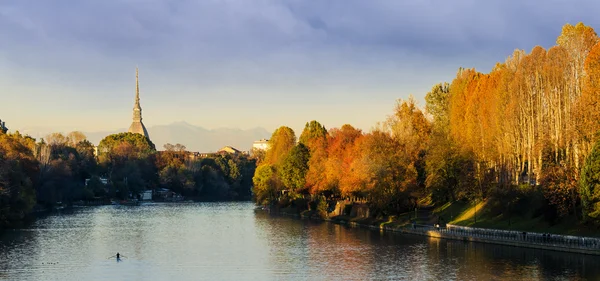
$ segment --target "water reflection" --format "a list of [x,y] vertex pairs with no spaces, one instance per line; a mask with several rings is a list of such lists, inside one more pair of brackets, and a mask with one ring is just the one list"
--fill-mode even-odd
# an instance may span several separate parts
[[[3,233],[0,239],[0,279],[11,280],[566,280],[595,280],[600,278],[600,257],[530,249],[392,234],[331,224],[271,215],[263,212],[254,212],[252,203],[199,203],[195,204],[162,204],[134,207],[122,207],[108,206],[88,208],[42,218],[26,228]],[[111,258],[117,251],[127,257],[120,264]]]
[[[371,230],[352,228],[338,225],[257,214],[258,221],[262,221],[261,226],[272,239],[272,245],[278,252],[289,247],[295,249],[283,260],[280,255],[271,257],[270,262],[282,268],[296,268],[312,278],[325,279],[341,279],[366,280],[370,279],[407,280],[589,280],[600,279],[600,257],[576,254],[488,244],[483,244],[406,235],[383,233]],[[299,276],[292,273],[284,277],[295,278]],[[292,235],[294,240],[281,241]]]

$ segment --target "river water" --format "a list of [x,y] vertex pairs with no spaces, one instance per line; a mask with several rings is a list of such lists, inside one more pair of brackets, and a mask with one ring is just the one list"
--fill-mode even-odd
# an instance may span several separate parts
[[[155,204],[135,207],[119,206],[107,206],[84,208],[40,218],[31,225],[21,229],[5,231],[0,237],[0,279],[5,280],[600,280],[600,257],[504,246],[443,240],[347,227],[334,224],[270,215],[261,211],[255,211],[252,203],[184,203],[178,204]],[[111,257],[118,252],[124,256],[120,262]]]

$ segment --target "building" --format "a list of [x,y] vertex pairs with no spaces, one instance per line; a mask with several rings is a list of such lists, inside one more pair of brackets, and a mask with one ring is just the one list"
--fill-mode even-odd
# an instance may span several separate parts
[[129,128],[128,132],[132,133],[136,133],[144,135],[146,138],[150,139],[147,130],[142,121],[142,110],[140,105],[139,90],[139,82],[138,69],[136,66],[136,89],[135,102],[133,110],[133,121],[130,127]]
[[226,146],[222,148],[216,153],[223,154],[232,154],[236,155],[241,153],[241,151],[237,149],[230,146]]
[[4,123],[1,119],[0,121],[0,132],[7,133],[8,129],[5,125],[5,121]]
[[[99,179],[100,181],[103,185],[107,185],[108,183],[108,179],[103,177],[100,177]],[[85,180],[85,186],[88,186],[88,184],[91,179],[92,178],[88,178],[86,179]]]
[[262,140],[254,141],[252,148],[254,150],[261,150],[265,151],[268,150],[269,146],[269,140],[265,139],[260,139]]

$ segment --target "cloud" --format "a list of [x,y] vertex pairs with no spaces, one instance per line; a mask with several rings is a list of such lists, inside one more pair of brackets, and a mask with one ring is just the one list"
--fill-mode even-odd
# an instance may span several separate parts
[[381,1],[340,0],[324,1],[302,1],[296,0],[278,1],[258,0],[188,1],[184,0],[42,1],[21,0],[4,2],[0,6],[0,28],[3,45],[2,52],[16,52],[25,45],[41,53],[41,57],[47,54],[69,54],[73,49],[109,58],[159,59],[170,60],[214,61],[265,58],[288,52],[299,52],[308,57],[316,53],[344,53],[349,60],[359,52],[369,51],[374,57],[381,53],[404,53],[435,57],[466,56],[475,52],[504,50],[522,45],[547,44],[557,36],[556,32],[566,21],[585,20],[596,22],[593,13],[600,5],[590,1],[579,1],[579,6],[566,1],[545,1],[543,5],[532,2],[510,1]]
[[[16,92],[25,84],[55,91],[30,90],[31,96],[72,91],[68,96],[81,95],[81,103],[99,103],[103,105],[130,100],[133,67],[140,64],[145,101],[168,103],[176,96],[194,102],[215,104],[224,96],[234,103],[270,103],[281,107],[287,102],[309,104],[314,101],[325,103],[358,103],[374,100],[384,102],[412,94],[423,96],[433,83],[452,79],[458,66],[475,67],[484,71],[491,69],[495,62],[504,60],[516,47],[529,51],[535,45],[552,46],[564,23],[582,22],[593,27],[600,26],[600,19],[594,13],[600,9],[600,3],[586,0],[567,1],[563,0],[533,1],[416,0],[410,1],[386,0],[134,0],[54,0],[50,1],[8,0],[0,3],[0,83],[12,85]],[[98,100],[98,93],[102,93],[102,100]]]

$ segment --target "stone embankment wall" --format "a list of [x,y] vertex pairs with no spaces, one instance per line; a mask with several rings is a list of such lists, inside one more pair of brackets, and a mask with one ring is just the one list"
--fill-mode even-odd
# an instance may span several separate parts
[[[355,227],[362,227],[386,231],[425,236],[437,238],[459,240],[467,242],[477,242],[497,244],[503,245],[551,250],[596,255],[600,255],[600,238],[572,236],[530,232],[514,231],[467,227],[448,224],[444,227],[413,224],[407,227],[394,227],[390,225],[379,225],[381,226],[363,224],[354,221],[336,220],[325,219],[336,223],[348,225]],[[346,200],[337,202],[330,206],[329,218],[341,215],[349,216],[355,219],[368,218],[370,214],[369,209],[367,204],[363,202],[355,202]]]
[[[539,233],[476,228],[448,225],[444,228],[432,226],[416,225],[408,227],[395,228],[383,225],[379,227],[375,226],[367,226],[371,228],[394,232],[426,236],[437,238],[459,240],[467,242],[477,242],[488,243],[512,246],[578,253],[596,255],[600,255],[600,239],[591,237],[581,237]],[[349,223],[350,225],[361,226],[357,224]]]
[[[386,225],[377,226],[369,225],[364,225],[354,222],[339,221],[338,223],[348,224],[354,226],[365,227],[387,231],[427,236],[437,238],[459,240],[470,242],[480,242],[522,247],[580,253],[587,254],[600,255],[600,238],[574,236],[529,232],[502,230],[468,227],[447,224],[444,228],[430,225],[418,225],[414,224],[408,227],[394,227]],[[356,203],[358,202],[338,201],[333,211],[329,213],[329,218],[340,215],[348,215],[353,218],[369,218],[369,208],[364,202]],[[351,204],[351,208],[347,207]]]
[[586,237],[530,232],[491,229],[467,227],[451,225],[447,225],[446,228],[434,229],[433,233],[445,236],[441,238],[469,240],[467,241],[477,241],[515,246],[572,252],[600,255],[600,239],[593,237]]
[[368,218],[370,214],[368,204],[367,206],[366,202],[354,200],[341,200],[335,202],[335,205],[331,207],[328,213],[328,217],[333,217],[342,215],[346,215],[355,218]]

